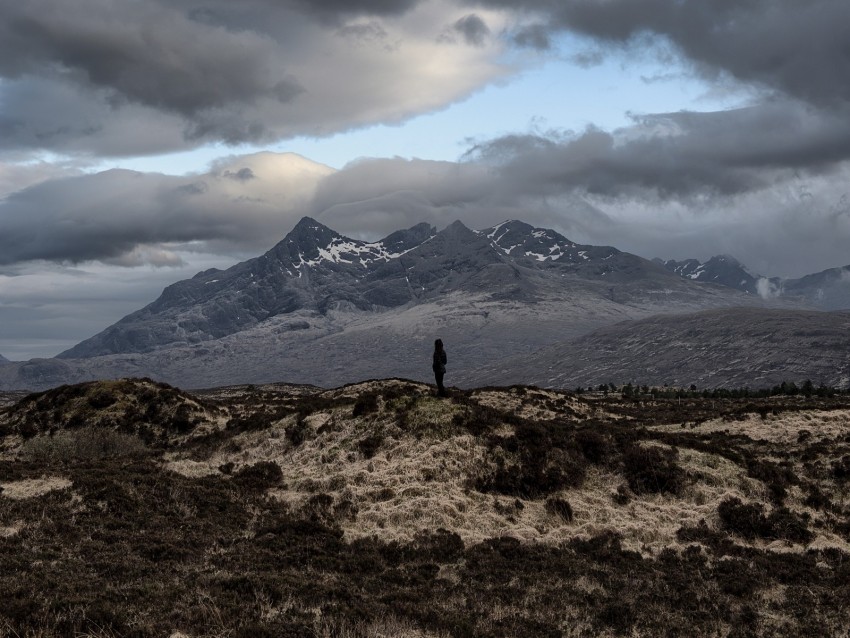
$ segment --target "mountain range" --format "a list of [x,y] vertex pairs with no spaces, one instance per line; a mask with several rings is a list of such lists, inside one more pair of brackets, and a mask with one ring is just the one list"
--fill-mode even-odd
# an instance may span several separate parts
[[[52,359],[39,359],[1,366],[0,387],[37,389],[74,381],[125,376],[148,376],[187,387],[284,381],[330,386],[371,378],[396,376],[422,380],[430,378],[430,352],[435,337],[443,338],[449,352],[451,382],[475,383],[477,379],[506,380],[519,370],[535,370],[545,348],[555,348],[600,329],[627,330],[628,322],[658,315],[680,315],[721,308],[728,309],[710,319],[716,322],[730,321],[740,307],[794,309],[819,307],[810,299],[839,299],[837,292],[816,294],[816,286],[827,282],[840,292],[843,279],[823,273],[784,284],[782,295],[758,295],[760,283],[745,279],[743,266],[727,258],[715,258],[706,264],[655,262],[610,247],[579,245],[556,232],[513,220],[482,230],[471,230],[458,221],[439,231],[423,223],[373,242],[348,238],[306,216],[269,252],[224,270],[211,269],[170,286],[152,303]],[[510,362],[510,373],[492,375],[498,362]],[[575,363],[564,360],[565,373],[551,379],[572,378],[565,370]]]
[[733,257],[725,255],[717,255],[704,262],[693,259],[681,261],[672,260],[664,261],[658,259],[652,260],[684,278],[694,281],[718,284],[767,298],[781,298],[824,310],[838,310],[850,308],[850,266],[835,268],[797,278],[766,277],[751,273],[746,267]]

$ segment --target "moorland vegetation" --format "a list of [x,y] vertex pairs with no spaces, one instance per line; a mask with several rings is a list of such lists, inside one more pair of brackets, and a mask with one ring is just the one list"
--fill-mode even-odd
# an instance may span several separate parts
[[0,634],[19,637],[477,636],[840,636],[850,625],[850,399],[839,392],[706,395],[694,389],[672,395],[605,387],[605,391],[560,392],[521,386],[455,391],[446,399],[435,397],[431,386],[395,379],[372,381],[330,390],[288,385],[244,386],[189,393],[144,378],[66,386],[20,398],[0,411]]

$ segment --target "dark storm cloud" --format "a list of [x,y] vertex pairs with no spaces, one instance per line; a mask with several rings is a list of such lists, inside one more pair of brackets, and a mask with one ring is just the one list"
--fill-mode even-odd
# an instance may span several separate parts
[[777,102],[754,107],[713,113],[684,112],[639,117],[633,127],[612,133],[592,128],[575,137],[556,139],[531,135],[512,135],[482,143],[469,151],[468,158],[496,166],[503,179],[517,190],[540,194],[578,190],[600,195],[645,197],[649,196],[676,197],[737,194],[765,188],[797,171],[817,173],[827,171],[850,155],[850,117],[824,114],[800,104]]
[[487,37],[490,35],[490,30],[482,19],[475,14],[469,14],[458,20],[453,25],[453,29],[463,37],[467,44],[475,46],[484,46]]
[[748,84],[782,92],[790,96],[816,104],[832,106],[850,101],[850,5],[844,0],[721,0],[710,1],[654,0],[575,0],[568,2],[557,0],[477,0],[469,4],[540,12],[547,16],[551,30],[565,29],[590,36],[608,44],[650,46],[647,36],[659,36],[669,39],[700,73],[710,78],[725,72]]
[[[444,15],[461,15],[445,0],[435,4],[415,1],[363,0],[352,2],[292,0],[227,0],[30,0],[23,2],[0,1],[0,152],[25,149],[108,156],[159,153],[196,147],[209,142],[262,143],[300,135],[324,136],[366,125],[401,121],[459,100],[505,72],[481,43],[483,25],[472,19],[461,26],[468,45],[441,52],[436,40],[446,23]],[[454,73],[434,73],[434,69],[451,62],[458,65]]]
[[523,26],[519,28],[512,34],[512,38],[515,44],[520,47],[536,49],[542,51],[547,50],[551,48],[551,41],[548,27],[546,25],[537,23]]
[[291,0],[292,5],[326,20],[335,20],[341,17],[353,15],[397,15],[405,13],[422,1],[420,0],[296,0]]
[[111,99],[118,102],[127,101],[188,115],[234,102],[246,103],[264,96],[287,102],[299,93],[298,82],[270,76],[267,69],[274,50],[270,43],[256,34],[237,34],[200,24],[155,3],[108,3],[78,0],[74,11],[67,10],[67,3],[56,0],[38,0],[34,2],[0,3],[0,71],[8,77],[45,72],[46,68],[58,64],[57,72],[77,77],[79,82],[111,91]]

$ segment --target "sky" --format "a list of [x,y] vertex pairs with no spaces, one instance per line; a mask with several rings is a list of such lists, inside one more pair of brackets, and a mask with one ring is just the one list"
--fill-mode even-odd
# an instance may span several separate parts
[[576,242],[609,245],[647,257],[705,259],[716,254],[732,254],[757,275],[795,277],[850,263],[850,4],[843,0],[242,0],[0,0],[0,355],[13,360],[54,356],[157,298],[163,287],[210,267],[223,268],[270,249],[306,214],[351,237],[376,239],[424,220],[441,228],[458,219],[475,229],[514,219],[557,230]]

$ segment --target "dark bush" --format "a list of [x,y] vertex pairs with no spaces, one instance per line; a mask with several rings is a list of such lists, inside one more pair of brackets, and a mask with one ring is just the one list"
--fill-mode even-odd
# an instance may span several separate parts
[[757,538],[770,539],[782,539],[803,544],[810,542],[815,537],[807,526],[806,522],[793,512],[783,507],[776,507],[769,516],[764,516],[764,508],[759,504],[743,504],[739,498],[730,497],[721,502],[718,508],[718,513],[723,527],[729,531],[749,540]]
[[378,401],[378,393],[374,392],[369,392],[360,396],[355,403],[352,410],[352,416],[356,417],[377,412],[379,408]]
[[725,529],[746,539],[751,540],[766,536],[767,526],[763,506],[759,504],[743,504],[738,497],[728,497],[721,502],[718,508],[718,513],[722,525]]
[[677,455],[676,450],[631,445],[623,455],[624,474],[631,489],[635,494],[661,493],[680,494],[685,485],[686,474],[676,462]]
[[[508,437],[490,436],[487,441],[492,450],[501,449],[512,460],[506,463],[498,461],[496,470],[489,474],[479,477],[475,484],[476,490],[525,498],[534,498],[547,495],[566,488],[581,487],[585,478],[587,462],[575,447],[575,443],[563,426],[516,420],[514,435]],[[502,454],[495,457],[501,461]]]
[[383,442],[384,438],[383,434],[379,433],[373,433],[358,442],[358,448],[366,459],[371,459],[377,452]]
[[594,464],[600,464],[604,462],[608,454],[610,444],[603,435],[594,430],[585,429],[578,431],[575,435],[575,440],[578,447],[584,457],[590,462]]
[[192,430],[193,424],[190,419],[190,409],[188,405],[183,404],[178,407],[173,416],[166,425],[169,429],[181,434],[185,434]]
[[233,481],[242,487],[249,489],[264,489],[280,485],[283,477],[281,469],[275,462],[267,461],[262,461],[255,464],[243,467],[233,475]]
[[585,463],[582,458],[556,448],[541,456],[532,456],[524,455],[519,464],[515,466],[504,466],[499,468],[491,475],[484,477],[478,481],[477,488],[481,491],[528,498],[535,498],[568,488],[579,487],[583,483],[586,471]]
[[435,531],[422,531],[417,534],[413,542],[413,550],[428,560],[440,563],[451,563],[462,557],[464,550],[464,544],[460,536],[443,528],[439,528]]
[[333,509],[333,497],[326,493],[320,493],[312,496],[308,499],[304,506],[304,514],[312,521],[322,523],[332,522],[334,518]]
[[784,539],[795,543],[806,544],[813,540],[814,534],[809,530],[805,521],[801,519],[798,515],[784,507],[780,507],[773,510],[767,519],[767,526],[769,535],[773,538]]
[[116,403],[117,397],[112,393],[105,389],[97,389],[89,395],[87,400],[89,405],[93,408],[98,409],[104,409]]
[[832,474],[835,479],[841,482],[847,482],[850,478],[850,455],[846,455],[832,464]]
[[242,418],[231,418],[226,425],[227,429],[237,432],[241,432],[258,431],[268,429],[272,424],[273,416],[265,413],[257,412]]
[[787,489],[791,484],[796,484],[798,480],[792,469],[784,465],[756,459],[749,458],[747,462],[748,466],[748,473],[750,477],[763,481],[768,488],[770,492],[772,502],[777,505],[781,505],[787,494]]
[[304,417],[299,415],[294,424],[286,427],[285,432],[287,440],[295,447],[301,445],[308,437],[310,429]]

